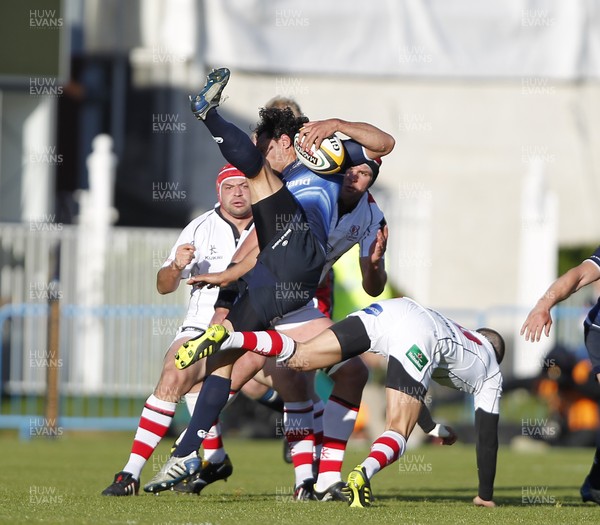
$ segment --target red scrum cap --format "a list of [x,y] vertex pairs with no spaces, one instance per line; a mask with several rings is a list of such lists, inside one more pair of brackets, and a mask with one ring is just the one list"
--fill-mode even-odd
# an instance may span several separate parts
[[226,164],[219,172],[216,181],[216,187],[217,197],[221,198],[220,192],[222,183],[226,180],[234,178],[245,179],[245,175],[231,164]]

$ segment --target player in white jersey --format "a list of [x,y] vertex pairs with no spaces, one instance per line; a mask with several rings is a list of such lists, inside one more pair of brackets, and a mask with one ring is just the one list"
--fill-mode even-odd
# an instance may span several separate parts
[[[242,221],[247,224],[242,231],[238,230],[238,226],[230,221],[231,213],[223,209],[223,203],[193,220],[183,229],[163,266],[167,271],[174,268],[175,281],[169,280],[169,284],[177,284],[184,279],[190,279],[199,274],[221,272],[227,268],[238,245],[244,241],[252,227],[251,215],[248,215],[248,199],[243,196],[244,188],[235,184],[246,180],[237,169],[227,165],[220,173],[218,183],[219,195],[238,191],[239,195],[224,205],[228,208],[234,207],[240,209],[235,213],[243,213]],[[214,306],[218,296],[219,288],[204,288],[193,286],[190,292],[190,298],[185,319],[180,330],[184,331],[186,327],[205,329],[214,314]],[[192,258],[177,277],[178,268],[176,262],[181,254]],[[169,285],[164,291],[159,288],[159,293],[169,293],[173,291]],[[165,286],[161,281],[161,275],[158,280],[158,286]]]
[[202,346],[204,357],[228,349],[241,349],[268,356],[276,356],[290,367],[301,370],[310,370],[325,367],[369,351],[385,356],[387,360],[386,397],[386,431],[373,443],[370,455],[350,473],[346,490],[351,506],[363,507],[371,504],[370,478],[403,455],[406,449],[406,442],[419,418],[426,392],[432,379],[441,384],[473,395],[475,406],[476,448],[479,483],[478,495],[472,500],[476,505],[492,507],[498,443],[497,432],[502,381],[499,365],[504,355],[504,341],[498,333],[488,328],[472,331],[464,328],[437,312],[426,308],[407,298],[398,298],[377,302],[337,323],[306,343],[297,343],[289,337],[274,331],[258,332],[228,332],[224,327],[216,325],[207,329]]
[[[217,179],[218,206],[195,219],[183,229],[167,260],[157,274],[157,289],[162,295],[176,290],[183,279],[189,279],[199,273],[223,271],[229,264],[238,244],[247,236],[252,227],[249,189],[245,176],[231,165],[227,165],[220,172]],[[141,470],[168,429],[175,412],[177,401],[200,381],[200,369],[181,372],[174,367],[173,356],[182,343],[200,334],[207,326],[214,312],[218,289],[203,289],[195,285],[191,290],[188,311],[164,358],[162,373],[155,390],[146,401],[136,433],[129,459],[123,470],[115,475],[114,482],[101,493],[105,496],[125,496],[138,494]]]

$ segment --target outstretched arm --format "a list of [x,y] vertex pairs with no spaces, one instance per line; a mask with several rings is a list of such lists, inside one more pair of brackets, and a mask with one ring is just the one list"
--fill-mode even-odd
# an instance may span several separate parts
[[371,158],[375,158],[387,155],[392,151],[395,145],[395,139],[389,134],[370,124],[362,122],[350,122],[336,118],[305,123],[303,127],[300,131],[300,140],[304,148],[309,152],[313,143],[317,149],[323,140],[337,132],[340,132],[354,140],[365,148],[367,155]]
[[232,264],[225,271],[203,274],[199,274],[192,277],[187,281],[187,284],[211,287],[227,285],[236,281],[244,275],[254,267],[259,251],[256,230],[252,231],[238,248],[232,258]]
[[567,272],[556,280],[539,300],[536,305],[529,313],[521,329],[521,335],[524,335],[526,340],[534,342],[540,340],[542,332],[548,337],[552,323],[552,318],[550,312],[551,308],[560,302],[564,300],[583,287],[599,279],[600,279],[600,267],[590,260],[585,260],[580,264]]

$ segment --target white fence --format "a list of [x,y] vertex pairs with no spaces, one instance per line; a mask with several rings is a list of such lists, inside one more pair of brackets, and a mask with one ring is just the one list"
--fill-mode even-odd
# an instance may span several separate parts
[[[48,223],[0,224],[0,309],[2,394],[42,394],[46,389],[45,371],[48,364],[47,309],[48,300],[56,296],[60,301],[60,338],[59,363],[62,394],[78,395],[129,396],[147,394],[154,386],[161,368],[162,357],[180,322],[185,311],[187,287],[183,286],[175,293],[165,296],[159,295],[155,288],[156,274],[177,237],[178,231],[129,228],[112,228],[109,232],[108,249],[105,254],[102,305],[91,305],[77,293],[77,283],[89,270],[80,263],[78,227]],[[101,356],[92,356],[83,336],[90,323],[99,323],[102,340]]]

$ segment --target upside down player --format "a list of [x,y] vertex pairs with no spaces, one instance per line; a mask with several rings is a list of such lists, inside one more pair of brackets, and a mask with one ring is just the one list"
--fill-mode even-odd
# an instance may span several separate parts
[[409,298],[397,298],[377,302],[348,316],[306,343],[298,343],[286,336],[273,331],[261,332],[228,332],[223,326],[213,325],[199,340],[199,353],[202,358],[229,349],[242,349],[263,355],[276,356],[289,367],[302,370],[310,370],[327,366],[369,351],[385,356],[388,360],[386,386],[386,431],[373,443],[370,455],[350,473],[346,490],[351,506],[359,507],[370,506],[372,499],[369,481],[378,471],[394,462],[405,453],[407,441],[419,417],[424,398],[431,380],[454,389],[473,394],[475,407],[476,449],[479,484],[478,494],[472,502],[477,506],[494,507],[493,493],[498,445],[497,432],[502,381],[499,365],[504,355],[504,341],[498,333],[488,328],[471,331],[460,326],[436,311],[425,308]]
[[[343,143],[351,165],[358,165],[390,153],[394,146],[394,138],[370,124],[331,119],[317,122],[295,117],[290,109],[264,109],[260,111],[261,121],[256,129],[257,145],[241,130],[223,119],[216,111],[223,90],[229,79],[229,70],[222,68],[210,73],[203,89],[192,102],[193,112],[206,126],[217,142],[224,157],[248,177],[260,254],[252,272],[245,278],[247,289],[231,308],[226,320],[227,326],[254,329],[265,329],[275,319],[304,306],[315,294],[325,260],[327,239],[341,184],[341,178],[324,178],[312,172],[297,160],[293,144],[293,137],[299,132],[303,146],[309,148],[313,143],[318,147],[322,140],[338,131],[351,138]],[[187,432],[170,459],[156,477],[154,490],[166,490],[189,475],[189,467],[195,468],[198,461],[196,452],[203,437],[217,418],[229,396],[232,364],[242,352],[227,356],[204,382],[190,425],[195,431]],[[195,347],[193,343],[176,356],[178,368],[186,368],[195,362]],[[282,283],[294,287],[293,297],[282,297],[275,292]],[[228,270],[232,281],[245,274],[243,263]]]

